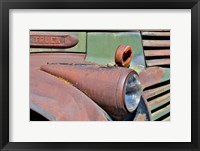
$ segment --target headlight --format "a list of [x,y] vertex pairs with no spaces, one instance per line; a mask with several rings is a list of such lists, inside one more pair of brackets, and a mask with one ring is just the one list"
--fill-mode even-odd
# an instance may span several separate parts
[[129,112],[133,112],[137,107],[140,101],[141,96],[142,92],[142,89],[141,84],[137,75],[136,74],[132,74],[127,80],[126,82],[125,95],[125,105],[127,109]]

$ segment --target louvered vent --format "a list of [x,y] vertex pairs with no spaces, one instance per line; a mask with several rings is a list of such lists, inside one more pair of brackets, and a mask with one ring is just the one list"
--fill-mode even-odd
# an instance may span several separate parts
[[142,35],[144,52],[146,61],[146,65],[149,66],[159,66],[170,67],[170,31],[142,31],[141,33]]
[[[160,67],[164,70],[166,70],[170,71],[170,32],[171,31],[168,30],[164,31],[143,31],[141,32],[143,45],[147,68],[156,67],[154,66]],[[151,119],[155,121],[169,121],[170,119],[170,78],[169,73],[167,76],[163,75],[164,79],[165,78],[164,82],[159,82],[151,86],[144,89],[144,93],[143,96],[144,98],[147,102],[149,109],[151,113]]]

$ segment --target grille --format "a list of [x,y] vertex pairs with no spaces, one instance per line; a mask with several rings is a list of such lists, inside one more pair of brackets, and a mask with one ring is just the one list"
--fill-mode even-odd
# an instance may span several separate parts
[[141,32],[142,36],[142,40],[144,51],[146,62],[147,67],[153,66],[170,67],[170,32],[168,31],[147,31],[143,31]]
[[[160,69],[170,71],[170,33],[169,29],[164,31],[141,31],[143,47],[144,48],[144,52],[146,63],[147,68],[156,67],[160,67]],[[164,73],[164,75],[165,79],[158,82],[153,82],[153,85],[150,86],[144,89],[144,92],[143,97],[146,101],[150,112],[151,112],[151,120],[156,121],[169,121],[170,119],[170,78],[169,73],[167,77]]]

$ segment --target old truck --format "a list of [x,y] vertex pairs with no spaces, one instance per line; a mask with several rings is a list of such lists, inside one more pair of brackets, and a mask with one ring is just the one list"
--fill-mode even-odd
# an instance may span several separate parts
[[140,30],[118,31],[42,31],[30,30],[30,121],[41,120],[60,121],[149,121],[170,121],[170,30]]

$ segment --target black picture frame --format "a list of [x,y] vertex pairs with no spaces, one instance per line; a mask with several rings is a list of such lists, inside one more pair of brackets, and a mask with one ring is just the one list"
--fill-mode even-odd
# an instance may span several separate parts
[[[199,0],[97,0],[95,1],[89,0],[24,0],[0,0],[0,34],[0,57],[0,103],[0,148],[5,151],[10,150],[79,150],[149,150],[179,150],[190,151],[188,150],[196,151],[200,150],[200,128],[200,113],[199,111],[200,107],[198,91],[200,86],[199,79],[199,73],[200,61],[197,60],[200,59],[200,43],[200,4]],[[80,143],[76,142],[72,143],[63,143],[59,142],[51,143],[43,142],[45,143],[13,142],[9,142],[9,9],[191,9],[191,36],[192,64],[191,68],[192,79],[191,83],[192,105],[191,113],[192,117],[191,128],[192,128],[191,133],[191,142],[179,142],[169,143],[171,142],[159,143],[156,142],[152,143],[147,143],[143,142],[137,143],[117,143],[113,142],[105,143],[107,142],[99,143]]]

